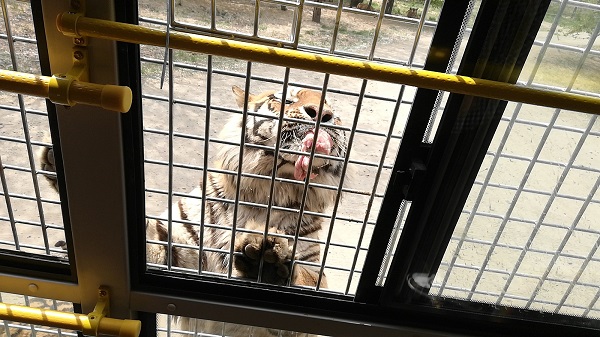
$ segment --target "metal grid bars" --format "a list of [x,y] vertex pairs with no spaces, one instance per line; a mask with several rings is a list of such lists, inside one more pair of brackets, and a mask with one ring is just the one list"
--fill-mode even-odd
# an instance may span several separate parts
[[397,248],[401,233],[403,228],[406,221],[406,218],[410,209],[411,201],[403,200],[399,211],[394,224],[393,230],[387,245],[386,251],[376,282],[376,286],[382,286],[384,285],[390,269],[390,265],[395,253],[395,249]]
[[[509,104],[475,182],[430,293],[437,296],[452,297],[590,318],[600,318],[600,290],[597,277],[600,273],[600,228],[597,220],[600,215],[600,173],[597,148],[600,144],[600,125],[596,116],[519,104]],[[553,2],[522,74],[521,83],[534,86],[548,86],[569,92],[577,90],[596,96],[600,89],[596,80],[600,64],[600,43],[597,38],[600,32],[600,5],[575,1]],[[573,26],[589,19],[589,23],[576,34]]]
[[[11,336],[26,337],[30,336],[35,337],[51,337],[78,336],[76,331],[62,329],[8,321],[0,321],[0,335],[7,336]],[[0,302],[9,304],[25,306],[34,308],[47,309],[68,312],[73,312],[73,304],[66,302],[23,295],[19,295],[8,293],[0,293]]]
[[[64,239],[64,230],[60,205],[57,194],[44,179],[40,179],[41,174],[54,175],[54,173],[40,170],[41,165],[38,159],[38,153],[42,147],[49,146],[49,129],[45,101],[38,98],[4,93],[0,93],[0,174],[2,202],[0,202],[0,249],[20,251],[46,255],[64,255],[62,249],[54,247],[54,243]],[[30,5],[21,1],[3,1],[1,5],[3,22],[0,29],[0,60],[1,68],[37,74],[40,72],[34,28]]]
[[[206,337],[229,336],[235,335],[244,336],[282,336],[309,337],[314,335],[302,332],[295,332],[248,325],[240,325],[214,321],[202,320],[202,324],[195,325],[192,331],[181,330],[175,323],[174,317],[169,315],[157,314],[157,337],[174,336],[189,336]],[[178,317],[177,319],[182,319]]]
[[[219,37],[234,38],[275,46],[296,48],[302,50],[317,52],[403,65],[412,65],[422,68],[441,7],[437,6],[429,6],[429,1],[424,1],[417,14],[407,15],[404,2],[397,2],[392,14],[383,14],[382,1],[372,1],[372,10],[362,10],[349,7],[349,3],[328,0],[324,1],[226,1],[214,0],[196,1],[184,0],[166,1],[172,5],[170,21],[165,10],[165,1],[140,1],[140,21],[146,24],[164,26],[168,21],[171,25],[169,29],[195,32]],[[411,46],[417,36],[418,43]],[[414,59],[409,60],[411,53]],[[419,49],[417,53],[411,49]]]
[[[466,43],[470,37],[471,29],[477,15],[481,1],[471,0],[462,21],[461,28],[451,53],[450,59],[445,73],[456,74],[465,49]],[[425,134],[423,138],[423,142],[432,143],[435,137],[436,132],[438,126],[447,101],[449,97],[449,93],[444,91],[440,91],[439,90]]]
[[[386,83],[341,77],[174,50],[167,53],[165,90],[160,89],[164,49],[141,45],[146,205],[148,221],[163,223],[165,230],[164,236],[147,236],[150,246],[163,250],[166,258],[160,262],[150,261],[151,268],[230,278],[236,276],[231,263],[221,272],[210,267],[212,256],[220,256],[228,262],[235,253],[235,239],[250,233],[270,238],[280,238],[299,243],[290,247],[290,264],[296,268],[303,266],[318,271],[318,280],[313,290],[353,295],[355,290],[375,222],[415,92],[414,88]],[[391,47],[385,39],[384,26],[391,22],[402,27],[394,29],[414,45],[407,53],[394,61],[415,65],[425,58],[431,33],[427,21],[404,18],[405,22],[354,9],[326,3],[310,3],[322,7],[321,20],[327,19],[326,10],[332,11],[339,21],[337,25],[317,24],[320,30],[330,30],[332,39],[325,51],[336,54],[344,33],[359,37],[351,43],[359,49],[368,46],[362,58],[376,60],[380,45]],[[243,14],[239,6],[255,6],[255,2],[222,2],[190,3],[184,0],[173,3],[174,23],[169,29],[181,29],[182,23],[208,34],[223,34],[219,28],[227,20],[245,20],[254,17],[254,27],[261,27],[254,12]],[[296,99],[293,88],[304,88],[326,93],[327,101],[321,99],[313,105],[315,115],[322,115],[324,104],[329,104],[342,121],[341,125],[333,125],[326,120],[305,121],[279,112],[255,111],[249,95],[274,90],[282,101]],[[326,160],[339,164],[338,183],[312,181],[280,175],[272,160],[264,174],[251,173],[249,154],[258,151],[280,158],[306,157],[306,167],[320,174],[317,163]],[[260,10],[271,11],[273,15],[290,15],[288,19],[278,21],[277,25],[295,38],[286,41],[297,49],[317,48],[317,42],[304,46],[302,37],[310,34],[311,24],[305,21],[312,13],[307,2],[285,3],[287,11],[281,9],[282,2],[260,3]],[[333,143],[347,141],[347,147],[337,156],[322,153],[315,147],[288,147],[281,126],[287,123],[297,123],[313,130],[315,139],[324,133],[345,135]],[[216,175],[234,181],[249,179],[268,181],[264,197],[248,198],[248,192],[236,184],[230,198],[214,193]],[[165,2],[140,2],[141,25],[166,27],[167,12]],[[240,126],[258,120],[277,125],[271,130],[273,141],[257,144]],[[334,192],[331,206],[319,213],[304,206],[314,198],[307,188]],[[282,214],[299,219],[292,233],[273,233],[265,225]],[[240,208],[266,210],[266,218],[258,228],[249,228],[239,216]],[[363,19],[376,17],[372,23],[373,31],[366,44],[358,31],[344,32],[343,26]],[[293,207],[271,198],[284,185],[303,187]],[[235,226],[211,222],[208,205],[225,205]],[[224,147],[236,150],[235,162],[243,162],[233,169],[225,168],[219,153]],[[306,219],[317,219],[324,225],[318,236],[301,234]],[[306,246],[319,247],[320,257],[317,262],[295,258],[303,254]],[[213,23],[197,18],[192,22],[190,12],[199,13],[201,8],[213,8]],[[221,247],[206,244],[215,233],[233,239]],[[238,107],[231,92],[234,85],[244,88],[246,93]],[[184,251],[201,257],[194,263],[182,264],[179,253]],[[250,34],[251,39],[268,44],[274,41],[259,34]],[[248,37],[242,28],[228,35]],[[242,122],[234,127],[226,122],[234,117]],[[265,282],[260,272],[253,281]],[[180,240],[191,232],[190,240]],[[328,278],[324,287],[322,275]],[[259,268],[266,268],[262,259]]]

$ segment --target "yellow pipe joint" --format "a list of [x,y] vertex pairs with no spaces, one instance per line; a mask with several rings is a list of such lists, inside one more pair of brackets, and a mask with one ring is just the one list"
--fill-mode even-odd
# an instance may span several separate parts
[[127,112],[130,108],[132,100],[132,93],[130,88],[122,86],[110,85],[103,85],[79,81],[70,76],[64,75],[53,76],[51,77],[24,73],[6,70],[0,70],[0,90],[34,96],[46,98],[50,99],[54,103],[72,106],[78,103],[101,107],[108,110],[122,112]]
[[[502,100],[506,100],[596,114],[600,114],[600,98],[569,93],[540,90],[513,84],[423,70],[418,70],[397,66],[311,53],[231,40],[178,32],[170,32],[169,48],[247,60],[281,66],[365,79],[404,84],[417,87]],[[164,47],[166,43],[166,33],[161,30],[134,25],[84,17],[77,14],[63,13],[57,17],[58,30],[69,36],[83,36]]]
[[[88,335],[92,335],[105,334],[124,337],[135,337],[139,336],[141,326],[141,322],[136,320],[123,320],[97,316],[92,314],[88,315],[69,313],[52,310],[0,303],[0,319],[59,328],[81,331]],[[93,320],[98,320],[97,325]]]

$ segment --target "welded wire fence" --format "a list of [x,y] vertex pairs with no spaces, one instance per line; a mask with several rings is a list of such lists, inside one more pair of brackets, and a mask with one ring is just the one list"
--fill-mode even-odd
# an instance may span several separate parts
[[[45,101],[39,98],[0,92],[0,192],[2,200],[0,204],[0,249],[47,255],[55,255],[66,259],[66,255],[60,247],[54,247],[58,241],[64,242],[64,231],[59,196],[41,174],[56,177],[54,172],[42,170],[42,163],[39,158],[39,154],[43,147],[51,146],[49,129]],[[0,68],[35,74],[41,74],[31,9],[29,3],[20,1],[1,1],[2,19],[0,30]]]
[[[148,218],[165,224],[174,240],[150,240],[151,245],[166,247],[166,255],[175,248],[225,254],[233,254],[231,247],[220,248],[198,246],[177,240],[179,227],[189,225],[200,235],[210,235],[207,230],[228,229],[232,235],[249,232],[242,224],[232,231],[221,224],[181,219],[177,204],[182,198],[198,212],[209,202],[223,202],[238,207],[248,206],[314,215],[322,219],[324,227],[317,239],[290,234],[281,236],[292,240],[317,244],[322,255],[318,263],[291,259],[296,265],[307,265],[327,276],[327,288],[318,283],[313,289],[350,295],[354,293],[390,172],[402,135],[415,89],[403,86],[283,68],[256,63],[251,64],[238,60],[174,51],[168,54],[161,48],[142,46],[142,59],[146,188],[146,207]],[[224,140],[219,134],[227,120],[241,113],[230,90],[233,85],[244,87],[247,79],[252,94],[291,87],[307,88],[320,92],[325,89],[328,101],[343,123],[336,127],[345,133],[348,140],[347,155],[335,159],[343,164],[344,182],[338,185],[316,184],[317,188],[337,191],[335,203],[323,213],[315,214],[302,206],[311,199],[298,200],[301,207],[292,210],[272,203],[208,197],[200,186],[208,185],[206,174],[226,173],[238,176],[242,172],[225,172],[213,164],[218,148],[229,145],[250,149],[257,145]],[[167,30],[185,29],[218,36],[232,36],[265,44],[289,46],[301,50],[315,50],[358,58],[421,67],[430,44],[439,10],[433,9],[420,19],[397,15],[381,15],[380,11],[357,10],[336,2],[311,2],[285,3],[286,9],[282,10],[280,2],[259,1],[256,8],[254,2],[182,2],[174,2],[168,11],[164,2],[140,2],[140,24]],[[153,267],[218,276],[231,277],[231,271],[220,274],[210,270],[193,270],[168,259],[162,264],[149,263]],[[399,53],[395,45],[401,44],[412,46]],[[274,146],[264,151],[288,151]],[[247,118],[254,118],[257,114],[249,110]],[[272,177],[277,182],[290,180]],[[163,71],[168,77],[161,81]],[[173,19],[167,27],[168,17]],[[320,22],[314,22],[318,14]]]
[[[597,220],[600,215],[600,169],[597,150],[600,143],[600,124],[594,115],[509,103],[479,173],[434,283],[430,294],[593,318],[600,318],[600,288],[597,277],[600,273],[600,227]],[[597,96],[600,91],[597,81],[591,79],[600,71],[600,44],[598,37],[600,30],[600,5],[575,1],[556,1],[551,5],[519,81],[523,84],[551,89]],[[573,25],[589,22],[585,30],[576,32]]]
[[[308,265],[327,277],[327,287],[317,282],[313,290],[354,295],[370,238],[413,99],[415,88],[317,73],[141,45],[145,189],[147,219],[164,223],[167,229],[166,240],[148,239],[151,245],[166,248],[166,263],[148,263],[151,268],[229,278],[236,278],[230,267],[226,272],[201,269],[203,254],[218,254],[233,259],[233,245],[217,248],[204,245],[203,236],[213,230],[226,231],[230,237],[249,232],[266,235],[266,231],[227,226],[205,220],[206,203],[231,205],[234,209],[248,207],[315,216],[325,225],[318,238],[278,233],[276,237],[318,245],[320,254],[319,262],[293,261],[296,265]],[[600,125],[596,117],[573,112],[509,103],[464,209],[430,294],[595,318],[600,316],[600,289],[596,280],[600,272],[600,229],[596,220],[600,215],[600,178],[597,151],[600,141]],[[422,68],[440,11],[425,1],[417,18],[399,13],[383,16],[382,4],[374,0],[373,10],[359,10],[338,2],[286,1],[140,1],[140,24],[167,30],[184,30],[306,50]],[[327,100],[343,123],[325,128],[342,131],[349,142],[344,154],[330,160],[341,163],[344,184],[320,184],[278,177],[227,170],[217,165],[219,147],[233,147],[294,154],[294,150],[248,143],[240,128],[237,142],[221,137],[221,132],[231,117],[265,118],[264,112],[243,110],[249,102],[237,106],[231,87],[247,87],[252,94],[273,90],[288,94],[283,88],[298,87],[327,93]],[[40,99],[0,93],[0,173],[3,201],[0,205],[0,248],[55,256],[63,251],[53,243],[65,239],[58,196],[39,174],[54,174],[40,170],[37,152],[49,144],[46,104]],[[600,91],[595,75],[600,67],[599,24],[600,5],[576,1],[553,1],[519,81],[528,86],[595,95]],[[323,212],[307,212],[302,206],[309,200],[303,196],[296,208],[246,200],[223,198],[205,195],[209,176],[219,174],[240,178],[263,179],[335,191],[334,203]],[[0,33],[0,60],[4,69],[40,73],[29,4],[19,1],[1,1],[4,21]],[[183,266],[176,263],[173,247],[195,252],[199,257],[198,266]],[[464,35],[455,49],[454,72],[478,5],[475,1],[473,14],[465,23]],[[182,228],[191,228],[200,238],[198,243],[173,240]],[[178,206],[181,199],[197,214],[202,221],[186,220]],[[409,203],[398,217],[395,233],[400,233]],[[303,149],[310,161],[327,156]],[[316,133],[325,130],[318,120],[308,122]],[[434,120],[427,140],[433,141],[439,114]],[[384,261],[378,282],[383,284],[388,267]],[[446,94],[441,94],[436,109],[443,111]],[[386,245],[393,248],[398,237],[394,235]],[[7,322],[3,329],[21,328]],[[278,129],[274,144],[282,144]],[[580,21],[589,23],[583,28],[576,26]],[[286,116],[278,122],[294,121]]]

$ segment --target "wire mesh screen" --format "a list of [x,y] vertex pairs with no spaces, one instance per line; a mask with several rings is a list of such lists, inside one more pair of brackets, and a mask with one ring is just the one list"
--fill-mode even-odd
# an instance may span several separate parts
[[406,221],[406,218],[410,209],[411,202],[404,199],[401,205],[392,230],[391,235],[387,244],[385,256],[380,268],[376,282],[376,286],[383,286],[385,283],[389,274],[392,260],[394,258],[402,230]]
[[[310,337],[315,335],[304,332],[298,332],[286,331],[262,327],[237,324],[233,324],[222,322],[206,320],[198,320],[159,314],[157,317],[157,336],[161,337],[168,336],[197,336],[201,337],[228,336],[275,336],[298,337]],[[184,324],[174,324],[178,321],[182,321]]]
[[[4,336],[19,337],[27,337],[31,336],[46,337],[78,336],[77,332],[69,330],[16,322],[0,320],[0,335]],[[39,309],[45,309],[66,312],[75,312],[71,303],[51,299],[47,299],[29,296],[6,293],[0,293],[0,302],[8,304],[24,306]]]
[[[175,271],[308,288],[314,290],[354,295],[370,238],[415,92],[415,88],[255,63],[220,57],[142,46],[142,68],[146,204],[149,267]],[[174,1],[140,1],[140,24],[167,30],[183,29],[211,35],[233,37],[266,44],[335,54],[357,58],[422,67],[440,10],[439,6],[423,7],[412,18],[401,12],[406,4],[399,2],[393,14],[383,16],[380,2],[372,1],[372,10],[350,8],[350,3],[262,1]]]
[[[600,226],[597,220],[600,215],[600,175],[598,155],[600,128],[597,116],[526,105],[509,103],[470,194],[430,293],[438,296],[458,298],[591,318],[600,318],[600,288],[597,283],[600,272]],[[520,79],[521,83],[533,86],[597,96],[600,91],[596,78],[600,68],[600,5],[573,1],[552,2]]]
[[[57,194],[43,176],[55,177],[55,173],[49,171],[45,164],[51,164],[46,160],[41,160],[41,152],[51,146],[49,129],[45,101],[39,98],[0,92],[0,177],[2,202],[0,202],[0,249],[11,250],[46,255],[55,255],[66,258],[61,248],[54,245],[58,242],[63,242],[65,237],[59,198]],[[29,3],[21,1],[6,1],[1,1],[2,21],[0,28],[0,67],[4,69],[36,74],[41,73],[33,21]]]

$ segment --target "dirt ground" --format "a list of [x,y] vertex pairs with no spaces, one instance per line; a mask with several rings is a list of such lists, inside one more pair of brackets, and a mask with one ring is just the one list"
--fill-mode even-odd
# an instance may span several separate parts
[[[491,253],[488,267],[501,271],[512,271],[524,246],[532,234],[529,250],[519,268],[503,304],[522,306],[532,294],[537,294],[535,308],[552,311],[556,307],[542,302],[559,302],[565,295],[567,308],[559,312],[580,315],[583,311],[576,306],[587,306],[598,292],[597,276],[600,272],[600,253],[597,249],[600,241],[600,192],[592,189],[600,175],[597,169],[600,144],[600,123],[596,121],[579,151],[577,147],[583,130],[589,126],[592,116],[565,111],[561,112],[552,131],[539,149],[539,159],[524,184],[526,190],[512,209],[511,218],[500,237],[496,238],[501,222],[495,215],[505,215],[509,210],[517,188],[525,175],[530,157],[535,155],[547,123],[551,121],[553,110],[534,106],[523,106],[502,151],[507,155],[499,160],[490,178],[490,185],[478,205],[477,211],[491,216],[476,215],[466,231],[468,215],[460,219],[454,236],[467,238],[458,254],[444,296],[465,297],[465,293],[454,289],[471,287],[487,253]],[[411,105],[402,104],[391,133],[394,137],[386,154],[382,151],[400,89],[399,85],[369,81],[365,93],[386,99],[367,98],[358,110],[356,92],[360,92],[361,80],[331,75],[328,83],[329,97],[336,112],[349,127],[360,110],[356,128],[370,132],[356,135],[351,151],[353,178],[347,181],[346,187],[358,192],[343,195],[331,233],[332,246],[328,247],[326,270],[331,291],[345,293],[350,274],[334,267],[351,268],[364,220],[374,224],[382,198],[376,196],[368,213],[369,195],[375,186],[376,195],[384,194],[390,169],[385,169],[376,184],[377,167],[358,163],[378,163],[383,156],[387,166],[393,164]],[[205,137],[207,82],[206,73],[188,67],[206,67],[208,59],[205,55],[176,52],[174,61],[189,68],[178,68],[173,75],[175,103],[173,109],[174,132]],[[20,113],[15,108],[19,103],[15,95],[0,93],[0,154],[9,192],[14,195],[36,196],[29,171],[29,162]],[[161,65],[146,61],[142,68],[145,160],[168,161],[168,136],[147,131],[168,129],[168,82],[160,89]],[[246,62],[214,57],[211,81],[211,105],[216,108],[211,111],[209,138],[214,139],[230,114],[221,110],[236,108],[230,89],[232,85],[244,86],[244,76],[231,76],[231,72],[245,74],[247,67]],[[174,146],[174,162],[180,165],[173,170],[173,191],[184,194],[193,190],[202,175],[204,142],[176,136]],[[406,60],[414,39],[415,25],[409,23],[385,22],[374,57]],[[366,54],[370,52],[365,43],[372,37],[373,18],[355,15],[345,19],[338,40],[341,50]],[[64,237],[59,206],[51,202],[56,196],[45,181],[39,180],[45,223],[56,225],[48,229],[47,239],[55,254],[61,253],[53,244]],[[43,100],[24,96],[25,106],[34,112],[27,114],[27,128],[35,153],[43,142],[48,130],[46,116],[35,111],[44,111]],[[304,14],[304,30],[299,42],[324,47],[334,22],[333,13],[324,11],[321,25],[310,22],[310,11]],[[265,9],[266,17],[259,26],[263,33],[280,38],[287,36],[290,11],[282,11],[277,6]],[[257,78],[283,80],[284,68],[254,63],[251,68],[253,93],[277,88],[277,85]],[[247,32],[251,25],[240,2],[232,1],[229,8],[217,7],[225,27]],[[492,302],[495,298],[485,293],[499,293],[507,280],[504,273],[484,272],[473,299]],[[11,205],[14,216],[24,222],[37,222],[40,218],[36,201],[11,197]],[[17,230],[23,250],[44,253],[26,245],[43,246],[44,234],[37,226],[19,224]],[[149,163],[145,167],[147,189],[167,190],[168,172],[164,165]],[[14,249],[14,240],[5,203],[0,203],[0,249]],[[290,83],[322,87],[324,74],[291,70]],[[148,192],[146,200],[147,214],[158,216],[168,204],[164,195]],[[184,22],[207,9],[203,3],[183,0],[184,7],[175,7]],[[414,62],[423,61],[433,32],[425,30]],[[159,63],[164,54],[164,49],[143,46],[141,55]],[[164,15],[152,9],[153,3],[141,1],[141,16],[159,19]],[[503,120],[489,150],[496,152],[509,123]],[[542,68],[554,69],[564,52],[550,52]],[[587,43],[585,38],[561,37],[560,42],[579,47]],[[488,155],[477,179],[483,182],[489,170],[492,157]],[[476,185],[464,209],[472,210],[481,185]],[[598,60],[596,56],[584,65],[584,72],[598,71]],[[365,249],[368,245],[372,224],[368,224],[359,245]],[[451,262],[458,241],[453,239],[443,263]],[[402,99],[411,100],[416,90],[407,88]],[[559,280],[577,280],[578,284],[571,289]],[[545,84],[553,81],[546,71],[539,70]],[[554,257],[555,263],[538,289],[538,285]],[[588,315],[600,318],[600,302]],[[439,285],[447,268],[443,266],[435,281]],[[550,194],[555,192],[559,195],[545,210]],[[358,254],[357,267],[360,271],[365,253]],[[533,62],[528,62],[524,72],[525,79],[531,70]],[[505,114],[509,119],[515,106],[511,103]],[[358,276],[353,274],[350,292],[355,288]],[[489,252],[489,243],[496,239],[497,247]],[[330,228],[326,228],[321,239],[326,240]],[[217,146],[210,144],[209,159]],[[573,67],[562,67],[560,71],[564,73]],[[4,43],[0,55],[7,55]],[[591,192],[592,198],[588,204],[585,200]],[[553,256],[560,249],[566,254]],[[572,159],[574,167],[565,165]],[[587,83],[577,80],[582,87]]]

